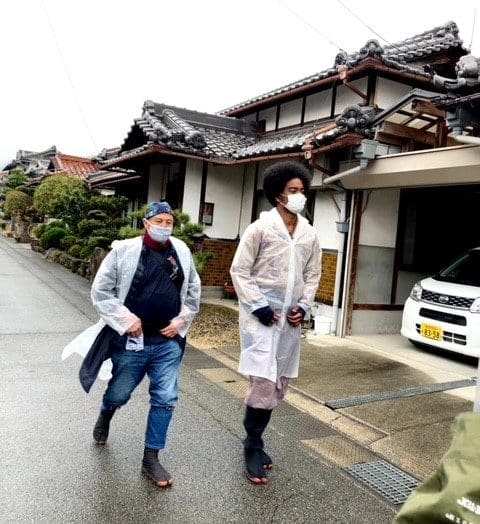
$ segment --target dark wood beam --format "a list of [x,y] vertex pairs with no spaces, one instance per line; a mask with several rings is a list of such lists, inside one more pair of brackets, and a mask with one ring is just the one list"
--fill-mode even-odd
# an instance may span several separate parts
[[437,108],[431,101],[427,100],[412,100],[412,107],[415,111],[439,118],[445,118],[445,112]]
[[[437,142],[437,138],[435,133],[430,132],[390,122],[383,122],[377,131],[383,135],[387,135],[403,139],[404,140],[411,140],[432,146],[435,146]],[[447,137],[446,144],[448,146],[454,146],[459,144],[453,139]]]

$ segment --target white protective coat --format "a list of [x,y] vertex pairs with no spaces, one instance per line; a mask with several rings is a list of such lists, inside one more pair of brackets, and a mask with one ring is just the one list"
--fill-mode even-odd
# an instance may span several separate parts
[[[112,242],[112,249],[102,262],[92,284],[91,293],[92,302],[100,317],[98,322],[81,333],[64,348],[62,354],[62,361],[74,353],[79,353],[83,358],[87,353],[101,329],[107,324],[122,335],[134,324],[138,317],[128,310],[123,304],[130,288],[140,257],[143,243],[142,236],[130,239]],[[180,336],[185,336],[199,308],[201,286],[200,279],[194,265],[190,250],[184,242],[172,236],[170,240],[178,255],[185,277],[180,293],[181,309],[180,314],[171,321],[177,325]],[[109,359],[103,365],[99,375],[102,380],[110,378],[111,363]]]
[[[308,312],[313,303],[321,274],[321,252],[319,239],[314,229],[303,216],[298,215],[298,221],[292,239],[278,211],[274,208],[270,211],[262,213],[257,221],[247,227],[240,241],[230,270],[231,276],[240,304],[239,318],[241,342],[241,352],[239,370],[242,374],[266,378],[274,382],[281,376],[292,378],[298,377],[301,327],[293,328],[285,319],[292,307],[299,305]],[[265,326],[251,313],[255,310],[269,305],[275,312],[280,313],[280,319],[274,326]]]

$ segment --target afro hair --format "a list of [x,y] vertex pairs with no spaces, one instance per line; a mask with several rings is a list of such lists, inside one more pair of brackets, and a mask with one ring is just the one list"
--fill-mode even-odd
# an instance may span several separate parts
[[311,175],[308,169],[301,163],[293,161],[284,161],[273,164],[264,171],[263,189],[264,193],[267,199],[274,208],[277,204],[276,198],[282,193],[288,181],[297,178],[301,180],[307,194],[310,188]]

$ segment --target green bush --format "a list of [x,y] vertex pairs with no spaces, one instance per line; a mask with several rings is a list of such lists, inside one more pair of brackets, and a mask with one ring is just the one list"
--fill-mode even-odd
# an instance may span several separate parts
[[109,248],[112,241],[111,238],[104,236],[93,236],[95,237],[90,237],[87,242],[87,246],[91,248],[92,252],[95,247],[100,247],[105,249]]
[[83,247],[82,245],[78,244],[73,244],[67,251],[67,253],[71,256],[75,258],[82,258],[81,254]]
[[46,230],[56,227],[63,229],[68,230],[68,225],[64,222],[60,220],[53,220],[46,225]]
[[143,229],[139,229],[129,226],[122,226],[119,231],[118,236],[120,239],[124,239],[136,237],[142,235],[144,231]]
[[40,239],[40,243],[43,249],[56,248],[61,248],[61,241],[67,234],[67,230],[57,227],[51,227],[46,230],[43,234]]
[[3,207],[5,213],[10,216],[13,214],[18,213],[23,214],[32,204],[32,197],[24,192],[14,189],[7,193]]
[[60,243],[61,247],[65,250],[67,250],[72,246],[79,243],[79,239],[76,236],[67,234],[67,235],[63,237]]
[[80,258],[87,260],[90,258],[93,252],[93,249],[88,246],[83,246],[80,251],[79,255],[79,259]]
[[85,219],[80,220],[77,226],[78,232],[81,237],[87,237],[96,230],[104,227],[105,223],[104,221],[93,219]]

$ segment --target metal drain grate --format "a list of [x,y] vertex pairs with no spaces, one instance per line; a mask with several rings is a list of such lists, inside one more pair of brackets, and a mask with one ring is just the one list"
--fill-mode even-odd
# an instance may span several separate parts
[[404,398],[424,394],[445,391],[452,389],[474,386],[476,381],[472,379],[461,380],[441,383],[430,384],[402,389],[402,390],[382,392],[364,395],[354,396],[327,401],[324,404],[332,409],[338,409],[375,402],[399,398]]
[[352,466],[345,468],[350,475],[366,484],[393,504],[402,504],[414,489],[419,486],[419,481],[386,461],[381,460],[367,463],[356,464]]

